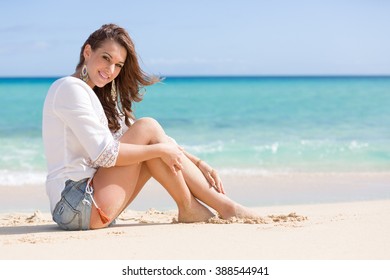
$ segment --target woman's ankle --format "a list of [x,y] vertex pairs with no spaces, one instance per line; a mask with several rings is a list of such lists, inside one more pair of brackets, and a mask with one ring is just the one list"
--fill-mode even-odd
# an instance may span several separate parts
[[210,210],[195,200],[191,203],[190,204],[182,205],[179,207],[178,220],[179,222],[186,223],[201,222],[205,222],[209,220],[211,218],[215,216]]
[[223,209],[225,210],[219,213],[222,219],[226,219],[226,220],[230,219],[234,217],[235,218],[243,219],[247,218],[251,219],[260,217],[259,216],[259,215],[250,209],[239,204],[235,203],[231,204]]

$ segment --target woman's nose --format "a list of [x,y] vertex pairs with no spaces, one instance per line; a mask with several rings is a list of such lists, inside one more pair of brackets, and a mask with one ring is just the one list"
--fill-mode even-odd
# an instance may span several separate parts
[[115,70],[115,64],[111,64],[109,67],[110,74],[113,74]]

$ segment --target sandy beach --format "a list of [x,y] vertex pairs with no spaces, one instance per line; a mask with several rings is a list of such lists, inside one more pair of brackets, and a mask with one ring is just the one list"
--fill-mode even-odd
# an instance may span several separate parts
[[249,224],[239,221],[228,224],[203,223],[195,224],[178,224],[173,222],[176,212],[151,210],[143,212],[127,211],[121,215],[116,226],[101,230],[91,231],[65,232],[59,229],[51,220],[48,214],[38,212],[34,213],[4,214],[0,216],[1,259],[151,259],[296,259],[300,260],[313,259],[325,260],[334,259],[390,259],[390,243],[387,239],[390,235],[390,201],[370,201],[349,203],[287,206],[277,207],[255,208],[258,213],[267,218],[265,224]]
[[[254,206],[255,200],[246,200],[247,204],[264,219],[260,221],[235,220],[229,223],[216,219],[207,223],[183,224],[175,222],[177,212],[169,203],[169,198],[159,197],[166,203],[165,207],[142,210],[127,209],[118,219],[115,226],[103,230],[68,232],[60,230],[51,219],[49,212],[44,209],[37,209],[33,211],[3,211],[0,215],[0,259],[5,260],[33,259],[37,260],[54,259],[58,260],[81,259],[108,259],[115,260],[124,259],[145,260],[149,259],[212,260],[224,259],[251,260],[259,259],[274,260],[390,260],[390,243],[388,239],[390,235],[390,201],[387,188],[376,194],[383,198],[376,198],[373,190],[388,178],[388,174],[369,175],[371,176],[336,175],[324,177],[318,176],[296,176],[293,188],[287,189],[286,182],[291,180],[291,176],[273,178],[265,176],[257,179],[247,175],[242,178],[225,176],[229,184],[236,187],[228,190],[232,197],[239,201],[256,194],[260,199],[262,190],[254,192],[248,182],[264,185],[267,181],[273,189],[262,196],[272,203],[279,199],[288,201],[286,197],[301,197],[293,203],[280,205],[264,205],[261,199],[257,200],[258,206]],[[154,182],[149,190],[145,190],[140,199],[149,199],[153,205],[153,195],[157,197],[164,192],[153,190]],[[343,194],[361,198],[355,201],[342,201]],[[365,177],[372,196],[362,195],[370,192],[363,187],[364,181]],[[314,196],[305,188],[304,182],[312,186],[310,190],[318,195]],[[248,189],[238,189],[237,181],[245,184]],[[38,199],[41,195],[30,194]],[[344,184],[344,189],[335,189]],[[329,199],[331,193],[335,198]]]

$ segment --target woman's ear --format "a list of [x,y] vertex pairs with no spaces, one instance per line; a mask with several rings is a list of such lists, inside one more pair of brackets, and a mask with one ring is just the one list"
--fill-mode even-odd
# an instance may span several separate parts
[[85,45],[83,53],[84,57],[85,60],[87,61],[91,55],[92,49],[91,50],[91,45],[87,44],[88,45]]

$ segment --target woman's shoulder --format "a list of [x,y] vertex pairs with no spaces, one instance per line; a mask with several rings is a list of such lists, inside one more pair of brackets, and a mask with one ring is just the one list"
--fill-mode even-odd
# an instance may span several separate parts
[[93,90],[86,84],[86,83],[79,79],[71,76],[67,76],[58,79],[51,85],[49,90],[49,94],[52,94],[57,95],[62,93],[60,92],[66,92],[67,95],[69,95],[73,92],[75,93],[81,91],[89,93]]
[[84,82],[77,78],[70,76],[66,76],[61,78],[60,78],[54,81],[52,85],[53,86],[57,86],[57,87],[61,86],[65,86],[67,85],[71,86],[74,85],[78,85],[83,86],[81,87],[87,86]]

